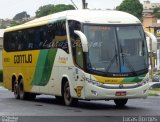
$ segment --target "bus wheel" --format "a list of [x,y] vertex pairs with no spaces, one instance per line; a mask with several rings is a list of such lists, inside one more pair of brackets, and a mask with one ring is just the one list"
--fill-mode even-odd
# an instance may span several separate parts
[[15,98],[18,99],[20,98],[18,85],[16,81],[14,81],[14,85],[13,90]]
[[71,97],[70,90],[69,82],[67,81],[64,85],[63,90],[64,92],[63,93],[64,101],[65,105],[70,106],[76,105],[78,101],[77,99]]
[[25,100],[27,98],[27,94],[24,90],[23,79],[21,79],[19,85],[18,84],[19,88],[19,95],[21,100]]
[[114,102],[115,103],[117,107],[124,107],[126,104],[128,100],[129,99],[115,99]]

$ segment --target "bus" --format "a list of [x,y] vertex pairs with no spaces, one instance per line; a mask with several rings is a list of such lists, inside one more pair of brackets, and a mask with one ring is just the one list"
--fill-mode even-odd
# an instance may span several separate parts
[[70,11],[65,11],[39,18],[18,26],[10,27],[5,30],[4,37],[3,62],[3,69],[4,87],[13,92],[16,99],[35,99],[38,94],[54,95],[57,100],[62,102],[68,106],[75,105],[80,100],[113,100],[117,106],[125,106],[128,100],[134,98],[146,98],[148,95],[148,90],[150,87],[148,70],[149,68],[148,58],[149,58],[145,34],[140,20],[129,14],[124,12],[108,10],[68,10]]

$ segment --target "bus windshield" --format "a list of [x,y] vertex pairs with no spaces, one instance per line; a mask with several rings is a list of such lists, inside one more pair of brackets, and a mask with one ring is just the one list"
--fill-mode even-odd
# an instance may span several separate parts
[[138,75],[143,72],[143,73],[147,71],[148,69],[148,59],[147,46],[142,26],[138,25],[122,25],[118,26],[104,25],[84,25],[84,32],[88,40],[89,46],[89,51],[87,54],[87,67],[88,71],[95,73],[100,73],[106,75],[108,74],[112,76],[118,76],[123,74],[123,75],[127,76],[134,75]]

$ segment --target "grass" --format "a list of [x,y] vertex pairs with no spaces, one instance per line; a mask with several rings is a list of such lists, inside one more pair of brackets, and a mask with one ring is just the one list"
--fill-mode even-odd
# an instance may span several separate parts
[[3,84],[4,83],[0,82],[0,86],[3,86]]
[[149,96],[160,96],[158,94],[154,93],[149,93]]
[[156,91],[160,91],[160,88],[152,88],[149,90]]
[[160,93],[159,95],[160,91],[160,88],[150,88],[149,95],[150,96],[160,96]]

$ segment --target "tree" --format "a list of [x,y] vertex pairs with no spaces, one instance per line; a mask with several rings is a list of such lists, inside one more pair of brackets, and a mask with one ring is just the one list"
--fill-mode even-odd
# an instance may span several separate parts
[[74,6],[70,5],[60,4],[56,5],[55,5],[52,12],[55,13],[67,10],[74,10],[75,9]]
[[160,8],[155,8],[153,11],[153,15],[157,18],[160,19]]
[[140,19],[142,18],[143,5],[141,4],[139,0],[125,0],[120,4],[121,5],[115,8],[118,10],[123,11],[131,14],[135,16]]
[[36,17],[40,17],[48,15],[52,13],[54,6],[55,5],[50,4],[49,5],[45,5],[40,7],[36,12]]
[[67,10],[71,10],[76,9],[71,5],[60,4],[56,5],[50,4],[49,5],[41,6],[36,12],[36,17],[40,17],[55,13]]
[[13,20],[18,21],[16,20],[21,20],[25,18],[30,18],[30,14],[29,16],[26,11],[22,11],[24,12],[19,13],[14,16]]
[[13,20],[13,21],[10,22],[10,26],[12,27],[18,25],[19,25],[19,23]]

